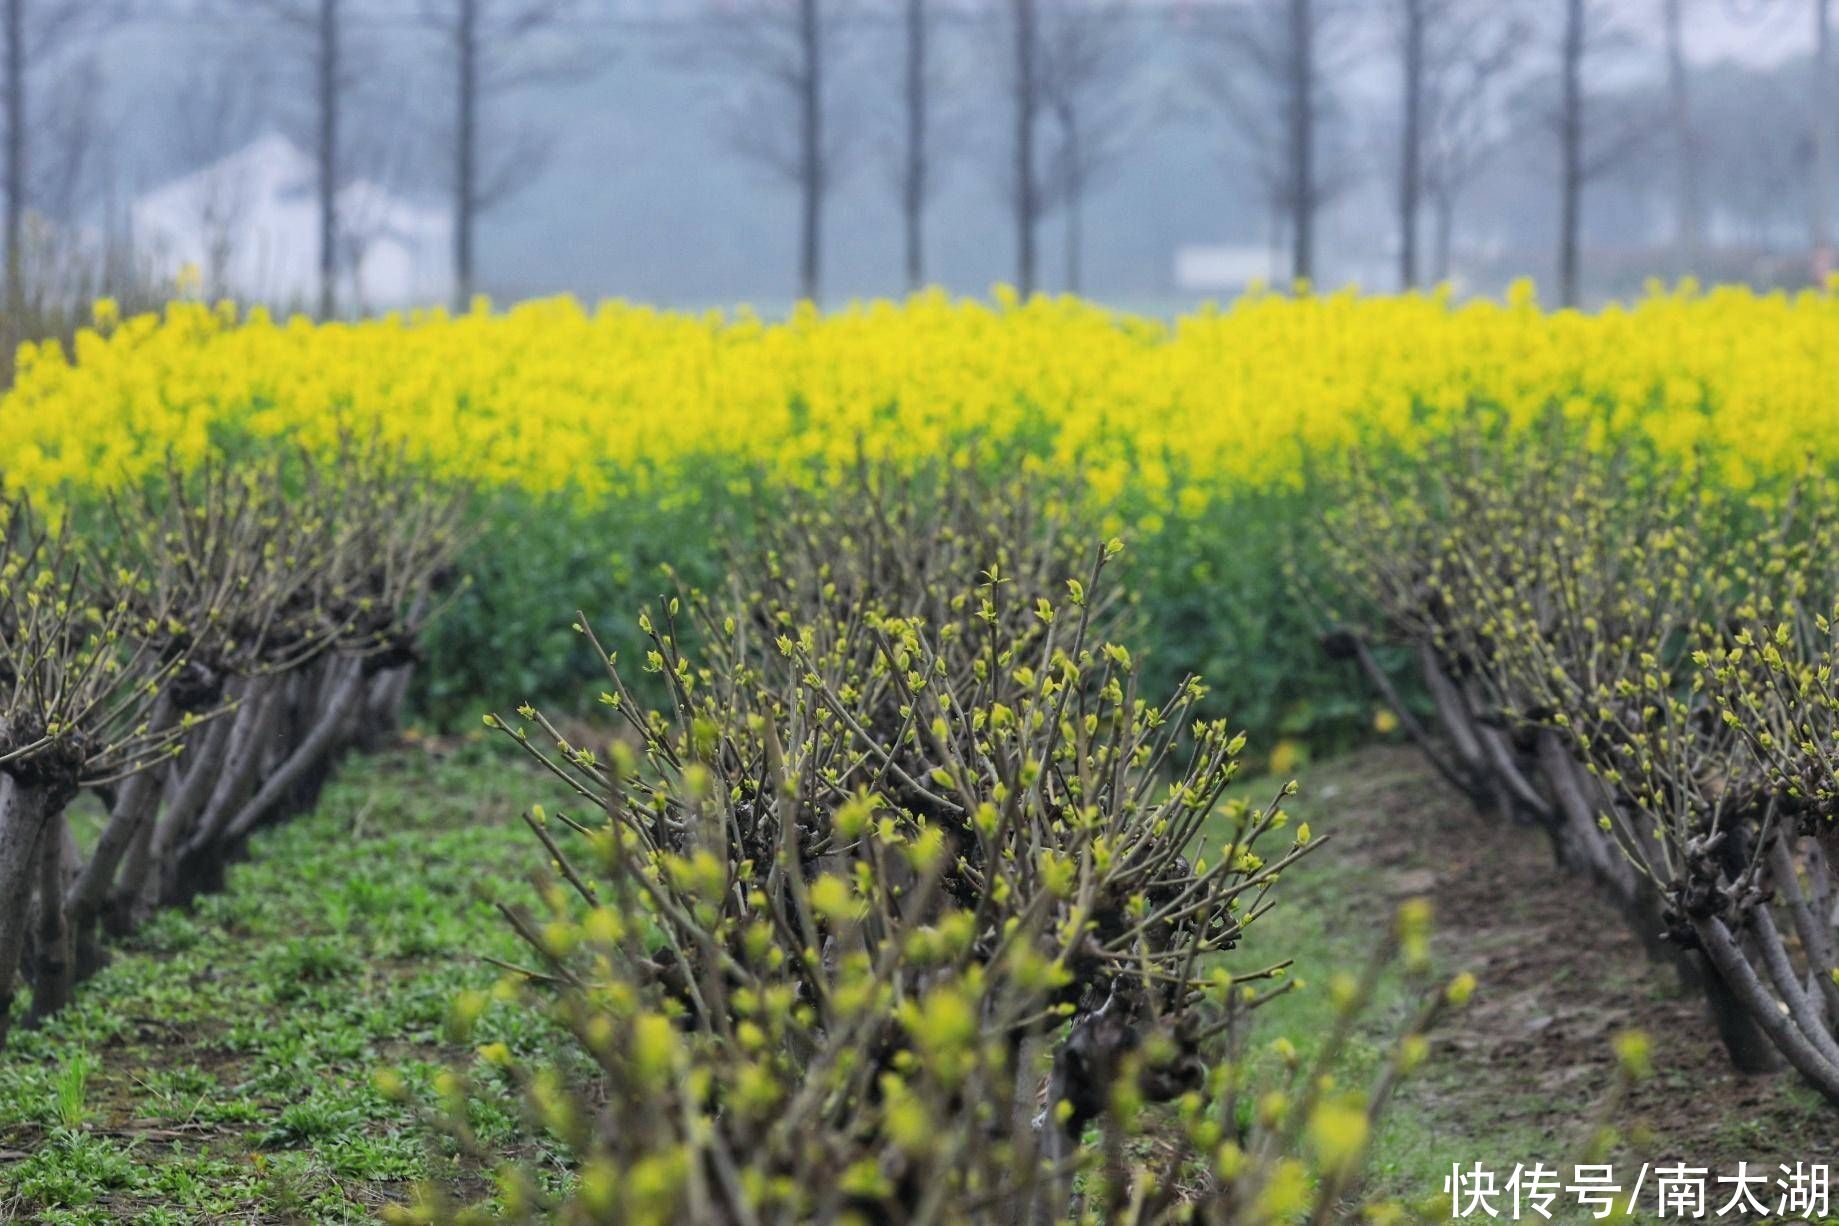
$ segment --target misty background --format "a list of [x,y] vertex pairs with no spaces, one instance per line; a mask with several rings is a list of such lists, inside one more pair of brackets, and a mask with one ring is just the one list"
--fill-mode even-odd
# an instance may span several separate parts
[[1166,312],[1307,272],[1315,284],[1391,291],[1409,279],[1487,293],[1529,275],[1549,303],[1630,295],[1655,275],[1789,287],[1817,282],[1831,265],[1835,133],[1828,0],[120,0],[0,0],[9,305],[65,275],[92,291],[126,274],[152,283],[191,276],[200,292],[345,314],[485,292],[500,300],[564,292],[690,308],[748,303],[776,312],[807,292],[830,305],[929,284],[981,295],[998,282],[1082,293],[1119,307]]

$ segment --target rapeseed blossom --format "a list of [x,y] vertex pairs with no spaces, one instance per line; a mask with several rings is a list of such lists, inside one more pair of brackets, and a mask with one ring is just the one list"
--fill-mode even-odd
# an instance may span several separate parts
[[1456,302],[1443,293],[1394,296],[1256,294],[1168,322],[1118,314],[1073,298],[958,300],[936,292],[768,321],[746,311],[690,315],[613,302],[592,309],[565,297],[454,316],[439,310],[323,324],[189,301],[127,319],[106,302],[67,352],[55,342],[21,347],[15,384],[0,403],[0,467],[10,485],[56,496],[140,479],[166,462],[288,438],[328,452],[348,433],[379,433],[443,476],[593,502],[615,491],[668,491],[671,475],[715,458],[796,481],[826,480],[867,457],[894,462],[998,463],[1079,472],[1101,504],[1127,500],[1142,524],[1200,515],[1221,495],[1299,483],[1302,463],[1366,441],[1410,452],[1483,406],[1518,424],[1555,409],[1583,422],[1597,439],[1638,439],[1666,457],[1712,454],[1726,482],[1740,487],[1839,451],[1832,404],[1839,377],[1839,298],[1828,292],[1766,293],[1685,287],[1592,314],[1544,311],[1524,287],[1503,301]]

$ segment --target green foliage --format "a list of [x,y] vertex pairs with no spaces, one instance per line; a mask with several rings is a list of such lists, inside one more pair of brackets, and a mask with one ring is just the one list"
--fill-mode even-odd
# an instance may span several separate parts
[[[719,574],[722,541],[743,550],[745,525],[722,511],[732,496],[725,482],[713,474],[701,484],[688,479],[665,497],[652,488],[604,499],[585,509],[566,497],[544,499],[511,490],[478,493],[473,509],[474,535],[456,565],[467,581],[425,631],[422,642],[426,666],[414,676],[415,709],[444,728],[476,727],[484,696],[509,693],[532,702],[573,704],[593,694],[599,671],[578,652],[567,609],[625,607],[651,599],[672,585],[662,569],[667,562],[690,582],[711,583]],[[636,633],[615,635],[615,648],[636,648]]]
[[96,1060],[89,1052],[76,1052],[58,1073],[55,1083],[55,1114],[60,1125],[67,1129],[81,1128],[87,1113],[86,1093],[90,1076],[96,1071]]
[[[427,665],[415,677],[415,709],[444,728],[473,727],[485,695],[503,694],[544,706],[572,706],[591,699],[599,684],[591,656],[574,651],[567,610],[637,608],[681,583],[706,589],[718,584],[727,564],[755,548],[788,501],[821,502],[838,517],[858,512],[856,483],[798,495],[769,475],[711,463],[696,471],[592,501],[500,491],[477,494],[476,535],[460,563],[468,583],[424,634]],[[1193,516],[1156,516],[1155,531],[1131,532],[1132,552],[1122,562],[1132,599],[1131,637],[1144,659],[1146,685],[1168,691],[1190,673],[1211,678],[1204,713],[1328,749],[1352,744],[1370,724],[1372,707],[1349,690],[1344,673],[1316,652],[1310,611],[1294,599],[1287,568],[1310,560],[1311,539],[1295,527],[1310,520],[1321,495],[1315,490],[1278,487],[1218,496]],[[992,487],[1002,466],[993,461],[989,471],[927,468],[904,481],[907,490]],[[1055,490],[1065,518],[1103,536],[1074,483],[1034,475],[1031,482]],[[627,622],[608,632],[608,648],[628,654],[643,648]],[[1142,520],[1148,509],[1125,507],[1118,520]]]

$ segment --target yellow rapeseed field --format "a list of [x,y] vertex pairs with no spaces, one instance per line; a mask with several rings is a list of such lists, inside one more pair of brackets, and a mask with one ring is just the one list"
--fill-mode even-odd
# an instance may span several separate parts
[[22,348],[15,385],[0,404],[0,469],[12,485],[52,495],[137,478],[175,455],[183,462],[230,441],[288,436],[329,447],[343,430],[395,439],[439,473],[543,493],[572,489],[589,502],[614,489],[650,488],[684,464],[720,457],[803,478],[853,464],[860,449],[875,457],[1077,466],[1102,501],[1129,490],[1143,515],[1198,514],[1219,493],[1297,480],[1298,460],[1368,438],[1410,447],[1482,404],[1522,421],[1554,405],[1608,435],[1636,431],[1673,456],[1706,446],[1734,485],[1839,452],[1833,402],[1839,385],[1839,295],[1683,289],[1593,314],[1544,311],[1525,290],[1498,302],[1456,303],[1440,294],[1393,297],[1260,295],[1163,323],[1068,299],[961,301],[938,292],[767,322],[747,312],[699,315],[553,299],[455,317],[439,311],[321,325],[181,301],[157,315],[123,318],[105,301],[69,353],[55,344]]

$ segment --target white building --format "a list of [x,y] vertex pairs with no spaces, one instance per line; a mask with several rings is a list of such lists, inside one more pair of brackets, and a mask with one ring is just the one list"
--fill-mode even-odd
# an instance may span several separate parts
[[[203,276],[203,293],[288,308],[312,305],[318,299],[319,229],[316,162],[287,139],[270,133],[237,152],[149,192],[133,203],[131,217],[136,246],[168,277],[190,264]],[[339,190],[338,299],[342,311],[359,311],[444,302],[452,295],[450,214],[396,197],[378,184],[360,178]]]
[[1275,255],[1269,246],[1183,245],[1174,252],[1173,279],[1176,290],[1184,294],[1230,295],[1240,293],[1256,284],[1274,285],[1280,278]]

